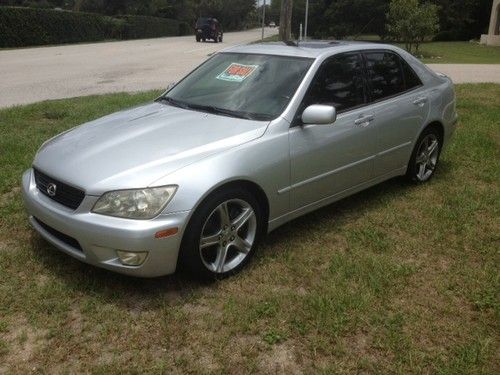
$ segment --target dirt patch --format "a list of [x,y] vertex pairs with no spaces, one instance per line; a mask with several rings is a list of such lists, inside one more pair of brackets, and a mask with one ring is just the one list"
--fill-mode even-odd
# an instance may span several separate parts
[[289,346],[285,343],[273,346],[269,351],[261,353],[258,359],[258,364],[259,372],[269,374],[285,374],[289,375],[302,374],[301,366],[297,362],[294,347]]
[[44,344],[48,331],[46,330],[36,329],[28,325],[28,323],[23,319],[19,324],[9,330],[4,339],[8,343],[9,351],[5,358],[7,359],[3,365],[11,369],[20,368],[28,368],[32,370],[36,370],[36,353],[39,347]]
[[7,205],[9,201],[10,201],[18,195],[19,195],[21,190],[20,187],[14,187],[13,189],[7,192],[0,195],[0,207],[3,207]]

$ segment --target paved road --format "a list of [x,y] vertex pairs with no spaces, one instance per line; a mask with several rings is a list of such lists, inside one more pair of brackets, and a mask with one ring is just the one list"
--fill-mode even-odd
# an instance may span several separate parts
[[[208,54],[230,46],[246,43],[260,39],[260,29],[240,32],[225,33],[224,43],[196,43],[193,36],[149,39],[126,41],[8,50],[0,51],[0,108],[20,104],[32,103],[44,100],[123,91],[136,91],[165,88],[170,82],[177,80],[207,58]],[[435,70],[449,75],[456,83],[471,82],[500,82],[500,65],[472,65],[436,64],[430,66]],[[266,36],[276,33],[278,29],[266,29]]]
[[443,73],[451,77],[455,83],[478,83],[487,82],[500,83],[500,64],[429,64],[429,67],[435,71]]
[[[239,32],[225,33],[223,43],[196,43],[194,36],[174,37],[74,45],[9,50],[0,51],[0,107],[31,103],[49,99],[56,99],[102,93],[156,89],[166,88],[171,82],[179,79],[207,58],[208,54],[227,47],[259,40],[261,36],[261,28]],[[277,33],[277,29],[266,29],[266,37]]]

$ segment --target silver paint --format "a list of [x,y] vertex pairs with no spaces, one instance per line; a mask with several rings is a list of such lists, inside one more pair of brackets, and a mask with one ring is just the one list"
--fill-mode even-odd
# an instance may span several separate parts
[[[36,155],[33,166],[63,182],[84,190],[86,194],[82,203],[75,212],[55,202],[37,190],[31,168],[23,175],[23,196],[32,225],[42,236],[66,253],[85,262],[121,273],[144,277],[164,275],[175,271],[181,240],[188,222],[198,206],[212,192],[230,182],[246,181],[263,191],[269,203],[268,232],[292,219],[385,180],[405,173],[418,136],[429,123],[439,121],[444,127],[444,145],[448,142],[456,126],[455,95],[451,79],[435,73],[403,50],[389,45],[362,43],[344,43],[326,48],[291,47],[269,43],[230,48],[229,52],[298,56],[314,58],[314,62],[287,107],[279,117],[270,122],[240,119],[187,110],[158,103],[151,103],[109,115],[74,128],[46,142]],[[324,60],[340,52],[385,49],[396,52],[408,62],[423,82],[422,86],[397,96],[335,115],[335,121],[328,125],[310,124],[298,126],[293,122],[298,108],[315,73]],[[98,198],[106,191],[178,184],[178,191],[160,215],[152,220],[129,220],[90,213]],[[149,251],[145,264],[137,267],[123,266],[115,255],[117,250]],[[78,240],[84,252],[72,248],[59,240],[39,225],[33,217]],[[178,226],[179,232],[174,236],[158,239],[154,238],[155,232]],[[315,117],[323,117],[313,110]]]

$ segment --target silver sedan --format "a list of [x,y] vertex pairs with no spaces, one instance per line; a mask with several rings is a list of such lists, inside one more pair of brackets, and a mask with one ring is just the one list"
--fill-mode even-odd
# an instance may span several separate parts
[[234,47],[213,56],[153,102],[103,117],[72,129],[45,142],[38,152],[32,166],[23,176],[23,195],[31,224],[44,238],[69,255],[93,265],[129,275],[151,277],[173,273],[180,264],[199,277],[223,277],[238,271],[247,264],[264,234],[299,216],[393,177],[403,176],[415,183],[424,183],[434,175],[442,149],[452,136],[457,120],[454,89],[450,78],[432,71],[405,51],[390,45],[341,42],[310,42],[294,46],[275,43]]

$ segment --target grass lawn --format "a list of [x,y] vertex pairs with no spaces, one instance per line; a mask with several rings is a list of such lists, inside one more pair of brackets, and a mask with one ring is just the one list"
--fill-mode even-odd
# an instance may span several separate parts
[[432,63],[461,64],[500,64],[500,47],[487,46],[469,42],[429,42],[421,45],[418,55],[423,56],[422,62],[429,64]]
[[[421,45],[419,49],[418,55],[425,64],[436,64],[440,63],[447,64],[500,64],[500,47],[489,46],[481,45],[477,43],[465,42],[429,42]],[[357,39],[376,43],[381,42],[379,37],[374,35],[361,35]],[[279,36],[275,35],[264,39],[265,42],[275,42],[279,41]],[[404,48],[404,45],[396,44],[398,46]]]
[[199,284],[182,275],[147,280],[128,278],[82,264],[54,249],[28,227],[19,192],[20,176],[43,141],[65,129],[113,111],[152,99],[156,92],[99,96],[47,102],[0,110],[0,373],[129,373],[301,373],[498,374],[500,370],[499,344],[500,316],[500,219],[500,84],[457,85],[460,124],[432,182],[417,188],[395,179],[291,222],[269,235],[248,269],[235,277],[211,284]]

